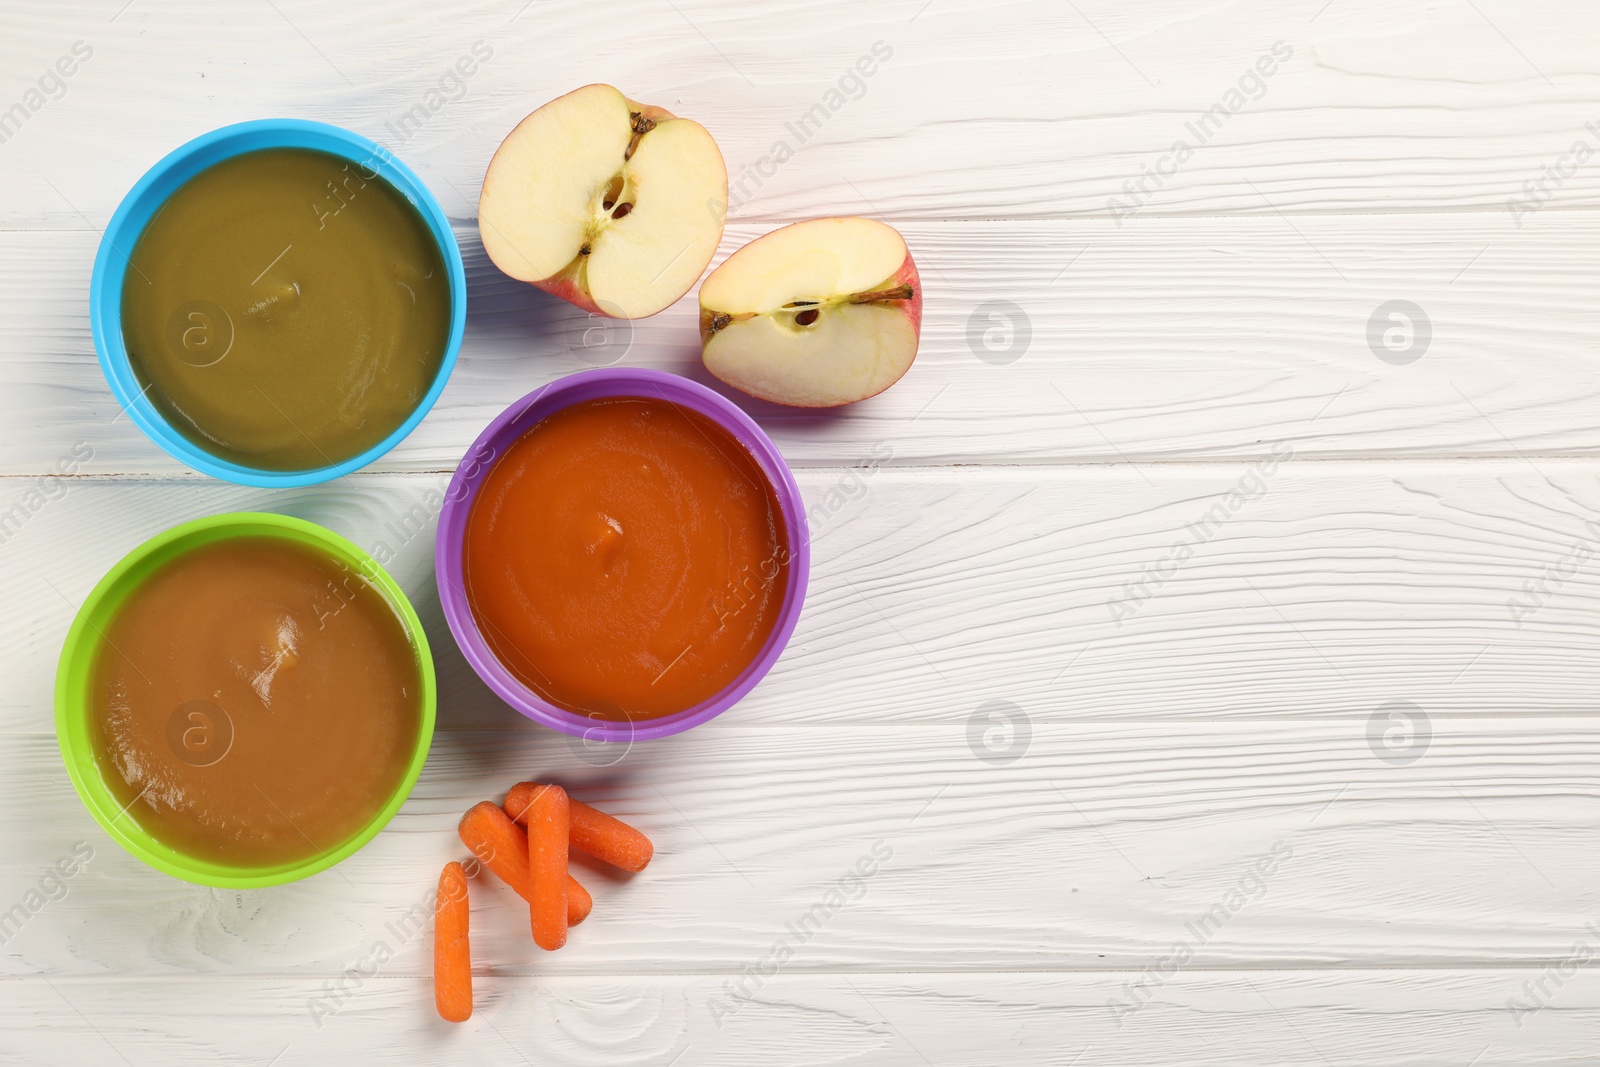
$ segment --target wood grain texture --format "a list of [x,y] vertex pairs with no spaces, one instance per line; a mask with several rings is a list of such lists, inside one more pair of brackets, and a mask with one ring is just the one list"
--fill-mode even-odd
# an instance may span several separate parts
[[[1269,471],[1260,458],[1250,464],[1096,468],[805,469],[798,474],[813,533],[813,577],[798,629],[776,668],[730,717],[747,724],[961,724],[990,699],[1012,700],[1037,721],[1365,718],[1390,700],[1411,700],[1433,715],[1593,715],[1600,678],[1600,531],[1599,469],[1593,461],[1338,463],[1288,459]],[[47,730],[54,663],[74,611],[99,576],[143,539],[191,517],[233,510],[279,510],[329,525],[380,556],[413,598],[429,632],[446,699],[441,715],[452,728],[501,728],[509,712],[467,666],[442,620],[432,571],[433,519],[444,475],[358,475],[329,486],[280,493],[199,480],[64,479],[54,498],[26,497],[27,479],[0,480],[11,499],[42,502],[0,547],[14,610],[0,619],[9,670],[0,673],[0,730]]]
[[[1592,8],[1489,0],[1241,0],[1227,4],[945,0],[621,3],[275,3],[246,7],[106,0],[8,10],[0,40],[0,110],[28,105],[0,145],[0,817],[0,1062],[875,1064],[1521,1065],[1591,1062],[1600,991],[1577,946],[1600,945],[1595,838],[1600,811],[1599,418],[1592,362],[1600,150]],[[591,749],[517,719],[477,681],[447,635],[432,586],[432,496],[484,423],[524,392],[598,361],[664,368],[700,379],[691,300],[597,340],[588,319],[496,272],[475,237],[476,186],[499,138],[537,103],[597,79],[707,124],[726,154],[736,193],[719,258],[781,222],[827,214],[874,214],[904,229],[928,288],[922,352],[903,383],[852,410],[818,416],[741,400],[793,462],[812,518],[815,573],[799,630],[773,673],[732,713],[687,735],[623,751]],[[188,886],[146,870],[99,832],[73,794],[55,751],[50,704],[54,662],[73,610],[104,571],[137,542],[183,519],[244,507],[301,514],[386,553],[429,627],[442,683],[439,732],[418,789],[388,830],[338,869],[286,888],[237,894]],[[120,417],[93,359],[85,290],[100,232],[126,189],[168,149],[219,124],[276,114],[323,119],[371,136],[418,170],[453,219],[468,265],[471,310],[460,364],[434,413],[373,471],[305,491],[252,491],[193,477]],[[510,892],[484,884],[473,895],[478,1014],[452,1030],[430,1010],[424,930],[407,921],[458,844],[459,812],[538,772],[650,831],[659,858],[633,879],[583,867],[597,907],[562,954],[535,953]],[[1420,306],[1432,337],[1415,363],[1385,362],[1368,337],[1374,311],[1395,299]],[[94,55],[35,108],[27,92],[80,39]],[[893,852],[857,890],[845,876],[876,844]],[[459,86],[447,72],[481,40],[493,53]],[[857,91],[839,80],[880,41],[880,61]],[[46,877],[81,842],[94,856],[69,880]],[[431,88],[453,99],[417,118]]]
[[[1111,202],[1150,170],[1172,170],[1139,199],[1153,215],[1483,209],[1510,220],[1505,203],[1564,157],[1600,116],[1588,43],[1595,12],[1576,5],[1355,0],[1260,0],[1199,6],[1186,2],[899,0],[873,7],[809,0],[743,6],[708,0],[620,4],[602,21],[580,2],[434,4],[413,0],[376,9],[285,0],[258,12],[221,18],[203,0],[157,5],[107,0],[90,7],[33,7],[8,18],[6,97],[16,98],[77,39],[91,43],[95,57],[4,146],[9,180],[0,225],[16,228],[103,226],[124,190],[169,147],[228,122],[280,113],[333,121],[381,141],[413,165],[454,215],[469,216],[487,160],[507,129],[540,102],[597,79],[702,122],[718,137],[736,184],[784,139],[795,155],[748,192],[735,215],[768,221],[872,210],[902,219],[1112,217]],[[397,124],[479,39],[495,54],[440,111],[409,133]],[[793,129],[880,40],[892,55],[804,138]],[[1551,186],[1550,211],[1600,205],[1600,167],[1586,165]],[[1257,65],[1279,42],[1293,54],[1260,80]],[[1195,151],[1178,166],[1162,162],[1181,139]],[[1190,127],[1219,105],[1228,109],[1197,136]]]
[[218,1003],[215,979],[33,979],[6,983],[8,1002],[18,1017],[38,1021],[0,1031],[0,1054],[49,1065],[112,1062],[191,1064],[333,1063],[359,1049],[360,1062],[381,1065],[437,1063],[616,1065],[680,1063],[721,1067],[812,1067],[815,1063],[975,1067],[1137,1067],[1173,1063],[1209,1067],[1265,1062],[1284,1067],[1453,1065],[1527,1067],[1588,1062],[1600,1013],[1600,993],[1592,970],[1581,970],[1564,982],[1551,1006],[1516,1025],[1504,1005],[1536,971],[1386,970],[1358,972],[1179,973],[1162,987],[1159,997],[1117,1026],[1106,1006],[1130,975],[1073,973],[964,975],[778,974],[718,1027],[710,1009],[728,997],[720,978],[697,976],[614,978],[527,976],[479,978],[480,1009],[469,1023],[453,1028],[430,1015],[427,983],[414,977],[379,975],[349,986],[333,1014],[312,1015],[329,994],[314,979],[236,978],[223,983],[228,1019],[171,1012],[170,1005]]
[[331,974],[388,956],[404,974],[429,974],[428,904],[441,864],[467,854],[452,831],[464,810],[527,777],[558,780],[580,798],[639,825],[658,845],[650,867],[630,878],[586,862],[575,873],[595,897],[594,912],[560,953],[535,948],[519,897],[484,874],[473,910],[473,965],[488,974],[740,974],[748,967],[827,972],[1132,971],[1170,965],[1185,945],[1184,965],[1205,968],[1470,966],[1488,960],[1538,969],[1561,961],[1600,913],[1600,858],[1586,844],[1600,828],[1600,728],[1566,719],[1434,720],[1419,759],[1402,767],[1376,757],[1363,724],[1024,724],[1016,748],[974,738],[966,723],[867,732],[843,727],[749,727],[720,723],[668,741],[639,745],[606,768],[589,764],[581,747],[534,728],[440,733],[418,788],[389,829],[337,869],[273,891],[216,891],[153,876],[99,833],[63,778],[51,736],[10,736],[0,759],[0,794],[12,811],[27,803],[35,819],[11,832],[3,913],[81,840],[94,850],[86,868],[6,942],[6,974]]
[[[1589,290],[1600,263],[1600,220],[1585,216],[1541,219],[1516,235],[1483,216],[1367,216],[1351,218],[1148,219],[1118,230],[1104,222],[909,224],[904,231],[922,266],[928,302],[918,359],[905,379],[879,397],[833,412],[802,411],[756,401],[714,382],[700,364],[692,296],[652,319],[609,324],[503,276],[485,259],[474,226],[457,229],[469,264],[469,316],[461,359],[438,405],[411,436],[371,469],[409,471],[452,470],[485,424],[516,399],[550,380],[603,363],[674,370],[718,388],[751,411],[796,466],[849,464],[886,450],[894,464],[1186,461],[1250,456],[1279,439],[1305,457],[1591,455],[1600,450],[1600,399],[1588,347],[1600,318]],[[81,440],[95,452],[82,469],[97,473],[188,473],[121,415],[95,359],[83,298],[99,237],[85,233],[0,233],[0,419],[15,429],[0,460],[0,474],[49,472]],[[1397,366],[1379,359],[1368,341],[1368,323],[1380,306],[1400,298],[1420,306],[1431,334],[1416,362]],[[724,236],[723,255],[765,230],[739,224]]]

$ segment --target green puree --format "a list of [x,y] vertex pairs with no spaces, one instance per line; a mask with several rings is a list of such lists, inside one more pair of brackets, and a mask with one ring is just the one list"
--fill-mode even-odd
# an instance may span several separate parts
[[275,470],[311,470],[351,459],[383,440],[409,416],[432,385],[442,360],[452,312],[446,266],[425,222],[399,192],[373,170],[326,153],[300,149],[265,149],[221,161],[180,186],[153,218],[134,247],[123,290],[122,327],[131,363],[150,399],[172,425],[212,455],[247,466]]

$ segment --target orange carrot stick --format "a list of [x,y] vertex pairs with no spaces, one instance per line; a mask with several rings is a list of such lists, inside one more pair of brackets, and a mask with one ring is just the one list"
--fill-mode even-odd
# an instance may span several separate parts
[[434,975],[436,1009],[443,1019],[453,1022],[464,1022],[472,1015],[472,992],[468,933],[469,911],[466,874],[460,862],[451,862],[445,865],[440,876],[435,906]]
[[[653,856],[653,846],[649,838],[637,829],[586,804],[569,798],[571,846],[626,871],[639,872],[645,868]],[[533,782],[523,782],[511,787],[503,807],[517,822],[525,824],[527,810],[537,792],[545,787]]]
[[[503,810],[491,802],[484,801],[471,808],[462,819],[458,828],[461,839],[479,860],[526,900],[531,900],[530,875],[527,834],[510,820]],[[592,898],[588,891],[569,874],[567,878],[568,926],[575,926],[584,921],[592,910]]]
[[569,821],[568,797],[562,788],[553,786],[538,792],[527,812],[529,855],[531,874],[530,912],[532,933],[536,944],[547,950],[559,950],[567,941],[567,878]]
[[566,879],[567,901],[567,927],[581,924],[589,915],[592,910],[593,903],[591,894],[569,873]]

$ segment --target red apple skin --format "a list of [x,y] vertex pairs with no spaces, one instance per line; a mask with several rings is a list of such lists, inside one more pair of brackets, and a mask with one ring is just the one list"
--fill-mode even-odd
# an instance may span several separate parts
[[676,118],[675,114],[663,108],[638,102],[624,97],[631,109],[637,111],[645,118],[657,122]]
[[911,322],[914,334],[920,345],[920,328],[922,313],[923,293],[917,268],[908,247],[906,260],[885,288],[890,288],[898,284],[911,284],[913,295],[906,303],[905,312]]
[[[906,257],[901,266],[880,288],[887,289],[902,284],[910,284],[913,294],[910,300],[900,302],[903,306],[902,310],[912,325],[914,336],[920,346],[923,293],[920,283],[920,276],[908,245]],[[839,404],[821,406],[789,403],[764,397],[756,398],[778,406],[806,410],[820,410],[847,406],[879,395],[904,377],[916,359],[914,354],[911,362],[900,376],[884,385],[882,389],[852,401],[846,401]],[[709,329],[702,327],[701,332],[702,349],[712,335]],[[725,382],[730,388],[739,389],[737,385]]]
[[564,273],[529,283],[539,290],[566,301],[589,313],[613,317],[604,311],[596,304],[577,285],[571,274]]

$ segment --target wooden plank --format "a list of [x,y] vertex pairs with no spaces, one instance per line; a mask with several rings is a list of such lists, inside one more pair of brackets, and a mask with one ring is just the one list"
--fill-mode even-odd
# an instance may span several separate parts
[[[1572,455],[1600,449],[1600,402],[1587,355],[1599,321],[1585,281],[1600,268],[1600,219],[1540,220],[1510,239],[1484,216],[1366,216],[1354,218],[1147,219],[1122,229],[1103,222],[916,224],[905,227],[927,283],[922,352],[907,377],[883,395],[846,409],[813,413],[766,404],[725,389],[768,429],[793,465],[841,465],[888,454],[890,463],[1152,462],[1253,456],[1278,439],[1304,457]],[[96,363],[84,309],[96,235],[10,232],[0,242],[0,474],[51,472],[82,442],[94,455],[75,469],[100,473],[184,473],[118,410]],[[472,226],[459,230],[468,253],[470,309],[464,353],[438,406],[409,438],[374,467],[378,470],[451,470],[485,424],[511,402],[547,381],[605,362],[666,369],[715,385],[699,364],[692,296],[656,318],[618,326],[603,346],[584,348],[591,320],[570,306],[503,277],[486,262]],[[1411,301],[1426,319],[1427,340],[1417,333],[1378,310],[1395,300]],[[1368,342],[1373,315],[1396,346],[1411,345],[1416,361]],[[729,229],[724,253],[763,230],[743,224]]]
[[[1198,967],[1449,967],[1496,963],[1538,968],[1563,957],[1593,919],[1600,858],[1587,844],[1600,829],[1600,725],[1584,719],[1433,719],[1412,763],[1382,758],[1364,722],[1087,724],[964,722],[879,729],[712,725],[676,738],[597,755],[536,727],[440,732],[419,787],[389,829],[337,869],[273,891],[231,892],[190,886],[144,868],[105,838],[78,804],[49,735],[11,735],[0,753],[0,803],[28,815],[10,834],[0,914],[21,903],[2,968],[9,974],[336,973],[385,953],[413,973],[425,970],[428,897],[443,862],[466,855],[453,831],[462,811],[527,776],[552,778],[652,835],[658,857],[631,879],[586,862],[576,872],[595,895],[594,913],[560,954],[541,953],[530,943],[526,905],[487,875],[474,919],[476,960],[495,974],[736,973],[781,962],[787,972],[1137,970],[1182,959]],[[26,897],[73,850],[93,853],[54,903]]]
[[[799,479],[813,527],[813,577],[799,628],[775,670],[729,718],[749,724],[960,724],[990,699],[1010,699],[1036,721],[1330,718],[1361,721],[1391,700],[1413,700],[1432,715],[1592,715],[1600,682],[1596,468],[1593,461],[1330,463],[1294,459],[1273,463],[1094,468],[803,470]],[[0,548],[12,608],[0,621],[0,730],[46,731],[55,660],[74,611],[98,577],[138,542],[184,519],[231,510],[281,510],[327,524],[379,554],[413,597],[431,635],[451,726],[500,728],[509,713],[468,668],[442,621],[432,572],[433,524],[442,475],[359,475],[334,485],[289,492],[250,490],[215,482],[71,478],[23,519]]]
[[[1178,973],[1146,1007],[1117,1025],[1106,1006],[1129,976],[1069,974],[776,974],[734,1012],[713,1017],[711,1008],[728,999],[722,975],[598,978],[537,975],[475,978],[475,1018],[455,1028],[436,1019],[425,978],[384,973],[348,982],[335,1002],[315,978],[27,979],[5,983],[12,1024],[0,1032],[0,1053],[38,1064],[113,1062],[185,1064],[279,1064],[469,1062],[489,1065],[659,1063],[744,1067],[754,1060],[777,1067],[862,1062],[900,1067],[935,1064],[1110,1067],[1178,1063],[1200,1067],[1467,1064],[1477,1067],[1524,1067],[1585,1062],[1591,1055],[1600,999],[1592,969],[1562,979],[1549,1008],[1514,1022],[1505,1004],[1536,971],[1451,970],[1441,971]],[[174,1009],[212,1003],[227,1006],[216,1013]]]
[[[102,227],[124,191],[166,150],[224,123],[282,113],[334,122],[376,138],[420,171],[452,214],[469,217],[489,155],[515,122],[542,102],[597,78],[705,123],[722,145],[735,185],[746,179],[735,217],[767,220],[874,211],[909,220],[1115,216],[1131,206],[1151,215],[1481,209],[1514,233],[1508,203],[1534,181],[1546,211],[1600,204],[1600,167],[1571,158],[1577,140],[1599,148],[1587,44],[1598,24],[1591,8],[1510,4],[1509,0],[1399,8],[1378,0],[1255,0],[1199,10],[1182,0],[1140,4],[1012,2],[997,10],[982,0],[908,0],[869,11],[844,1],[752,6],[697,0],[668,5],[620,2],[600,21],[580,2],[454,8],[447,20],[423,0],[372,8],[283,1],[218,22],[201,1],[160,5],[103,3],[95,13],[50,4],[19,13],[8,24],[4,102],[20,102],[76,40],[91,46],[94,56],[32,113],[5,147],[8,171],[0,227]],[[452,68],[481,40],[493,53],[468,79],[451,80]],[[875,47],[890,54],[867,78],[848,78]]]

